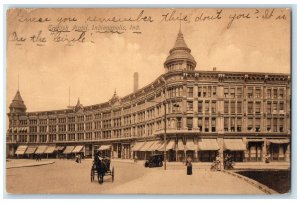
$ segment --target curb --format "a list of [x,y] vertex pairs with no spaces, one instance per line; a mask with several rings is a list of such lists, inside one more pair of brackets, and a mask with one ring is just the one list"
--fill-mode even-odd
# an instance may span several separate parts
[[221,171],[224,173],[226,173],[233,176],[243,180],[248,183],[256,187],[267,194],[279,194],[279,193],[263,184],[260,183],[254,180],[239,174],[232,172],[224,170]]
[[52,162],[48,162],[44,163],[36,164],[25,165],[17,166],[6,167],[6,169],[19,168],[28,167],[32,167],[45,165],[49,165],[55,163],[53,160]]

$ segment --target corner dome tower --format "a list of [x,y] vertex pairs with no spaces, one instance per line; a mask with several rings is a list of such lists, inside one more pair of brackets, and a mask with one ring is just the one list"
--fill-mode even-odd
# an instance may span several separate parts
[[164,64],[164,65],[166,72],[181,70],[186,70],[191,71],[195,70],[195,68],[197,64],[194,58],[191,54],[191,51],[187,46],[184,40],[183,34],[182,33],[180,29],[174,46],[169,52],[170,55],[167,58]]
[[27,109],[22,98],[19,90],[18,90],[13,100],[12,101],[12,102],[9,107],[11,113],[25,113]]

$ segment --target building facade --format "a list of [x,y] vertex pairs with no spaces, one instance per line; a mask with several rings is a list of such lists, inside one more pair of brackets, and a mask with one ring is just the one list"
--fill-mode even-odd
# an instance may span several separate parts
[[[140,89],[135,88],[134,92],[120,99],[115,92],[112,98],[106,102],[89,106],[83,106],[78,99],[76,107],[59,110],[36,112],[28,112],[18,89],[15,97],[9,107],[10,111],[7,115],[9,119],[9,126],[6,139],[7,157],[28,157],[35,153],[46,154],[52,156],[59,153],[63,154],[82,153],[87,157],[92,157],[98,149],[113,158],[132,159],[136,157],[140,159],[145,159],[153,153],[162,153],[164,149],[165,124],[166,126],[166,147],[168,161],[183,161],[187,156],[191,156],[194,161],[207,162],[213,161],[219,152],[222,158],[225,154],[231,154],[235,161],[264,161],[265,156],[270,156],[271,161],[290,161],[291,128],[290,119],[290,75],[286,74],[242,72],[206,71],[196,70],[196,62],[184,40],[183,34],[179,31],[174,47],[170,50],[169,55],[164,63],[165,73],[150,84]],[[135,74],[135,81],[137,81],[137,74]]]

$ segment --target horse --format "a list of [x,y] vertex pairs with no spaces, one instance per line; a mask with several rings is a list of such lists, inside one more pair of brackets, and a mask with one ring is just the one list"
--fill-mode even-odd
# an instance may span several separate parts
[[105,160],[101,159],[98,157],[95,161],[96,168],[97,172],[98,181],[101,185],[103,183],[103,179],[105,174],[107,171],[107,163],[106,165]]

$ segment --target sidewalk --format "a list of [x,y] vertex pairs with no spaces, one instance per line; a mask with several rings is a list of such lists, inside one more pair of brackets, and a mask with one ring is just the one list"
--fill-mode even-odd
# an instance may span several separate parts
[[8,159],[6,162],[6,169],[17,168],[25,167],[29,167],[45,165],[52,164],[56,162],[53,160],[44,160],[38,161],[31,159]]
[[151,168],[149,173],[140,178],[126,183],[110,189],[103,191],[104,194],[199,194],[243,194],[267,194],[264,192],[255,185],[249,183],[240,178],[221,172],[213,172],[204,169],[200,170],[193,170],[193,175],[190,176],[186,175],[186,170],[182,169],[176,170],[166,170],[166,171],[161,168]]

